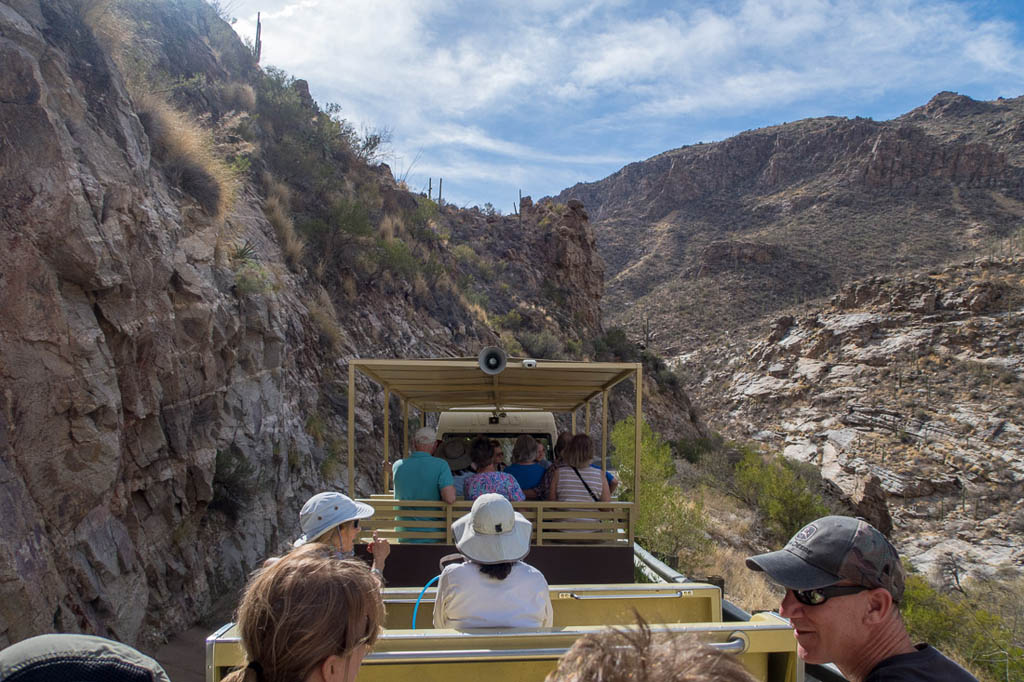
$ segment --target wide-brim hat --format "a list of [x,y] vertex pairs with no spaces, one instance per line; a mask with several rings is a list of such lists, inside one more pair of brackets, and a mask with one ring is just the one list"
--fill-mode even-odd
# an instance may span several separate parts
[[469,449],[465,441],[460,439],[445,440],[434,455],[446,461],[453,472],[471,466],[471,458],[469,453]]
[[532,524],[522,514],[515,512],[510,501],[500,494],[489,493],[480,496],[475,500],[469,513],[452,523],[452,528],[457,549],[469,559],[482,564],[494,564],[518,561],[529,553]]
[[335,527],[347,521],[371,517],[374,513],[374,509],[369,505],[355,501],[345,495],[335,492],[323,492],[313,496],[304,504],[300,512],[300,526],[303,533],[292,545],[298,547],[314,541]]

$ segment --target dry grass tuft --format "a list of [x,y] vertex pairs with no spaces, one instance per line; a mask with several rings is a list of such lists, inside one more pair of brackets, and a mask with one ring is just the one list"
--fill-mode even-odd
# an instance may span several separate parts
[[417,301],[424,303],[429,301],[431,292],[424,276],[421,272],[417,272],[415,275],[412,283],[413,293]]
[[234,202],[238,187],[236,175],[225,162],[213,154],[214,143],[211,135],[189,116],[173,108],[164,100],[153,94],[144,92],[134,95],[136,110],[149,138],[153,155],[160,161],[169,180],[183,191],[194,198],[208,215],[219,221],[224,219]]
[[255,92],[252,86],[248,84],[239,82],[234,82],[223,85],[221,92],[221,96],[224,103],[230,110],[251,112],[255,109],[256,103],[256,97]]
[[391,241],[396,237],[402,237],[405,232],[405,225],[401,218],[390,214],[385,216],[381,221],[379,229],[379,234],[381,238],[387,241]]
[[268,220],[274,228],[281,248],[286,261],[293,270],[297,269],[302,262],[306,243],[296,231],[287,206],[277,194],[268,197],[264,203],[264,213]]
[[320,334],[321,342],[326,343],[332,351],[338,351],[344,338],[344,334],[337,319],[333,303],[326,290],[321,288],[316,298],[308,303],[308,308],[310,315]]
[[358,298],[358,287],[354,276],[350,274],[344,277],[342,281],[342,288],[348,301],[353,302]]
[[715,544],[708,561],[709,567],[709,574],[722,576],[725,581],[725,586],[728,599],[747,611],[775,610],[779,607],[783,594],[766,578],[764,573],[750,570],[746,565],[745,560],[749,553],[740,551],[730,547]]

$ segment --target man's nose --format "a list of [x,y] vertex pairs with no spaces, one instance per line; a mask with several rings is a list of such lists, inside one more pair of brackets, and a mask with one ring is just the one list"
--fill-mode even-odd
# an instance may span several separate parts
[[782,602],[780,610],[780,615],[787,618],[792,618],[801,613],[802,613],[802,605],[795,597],[792,590],[787,590]]

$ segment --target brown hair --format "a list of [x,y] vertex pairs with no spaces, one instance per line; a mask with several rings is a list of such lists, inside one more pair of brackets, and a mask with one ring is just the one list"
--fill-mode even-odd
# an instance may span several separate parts
[[537,442],[530,434],[521,434],[515,442],[512,452],[512,458],[514,463],[523,463],[531,461],[537,456]]
[[592,442],[589,436],[582,434],[576,434],[572,438],[568,445],[562,452],[562,463],[577,468],[588,466],[593,459]]
[[555,461],[560,461],[562,454],[572,440],[572,435],[568,431],[564,431],[559,434],[553,450]]
[[316,667],[331,655],[346,656],[362,644],[372,645],[376,641],[384,616],[379,582],[363,564],[334,558],[332,549],[320,543],[311,543],[294,550],[278,561],[254,574],[246,586],[236,619],[247,666],[228,675],[223,682],[289,682],[306,679]]
[[667,634],[654,636],[647,624],[641,619],[636,630],[607,630],[586,635],[579,639],[561,659],[556,669],[547,676],[545,682],[754,682],[754,678],[734,656],[717,650],[701,642],[691,635]]
[[486,467],[494,461],[495,456],[492,441],[482,436],[476,438],[471,442],[470,449],[470,457],[472,462],[478,469]]

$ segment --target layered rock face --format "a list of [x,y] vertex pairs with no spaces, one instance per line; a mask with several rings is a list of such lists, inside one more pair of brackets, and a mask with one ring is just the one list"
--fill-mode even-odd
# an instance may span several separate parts
[[[85,631],[148,647],[220,606],[231,608],[248,573],[297,537],[297,512],[306,497],[327,487],[347,491],[346,441],[357,441],[356,495],[379,491],[384,423],[381,395],[360,384],[355,434],[347,433],[347,359],[354,356],[425,357],[467,355],[499,342],[497,334],[451,290],[426,291],[387,272],[349,292],[327,291],[303,264],[283,258],[279,235],[264,215],[267,200],[244,178],[235,204],[221,217],[171,176],[144,127],[117,68],[83,19],[98,4],[66,0],[0,0],[0,370],[0,646],[49,630]],[[565,326],[567,334],[580,339],[601,333],[602,267],[584,209],[575,203],[550,227],[507,219],[505,246],[518,289],[500,273],[481,285],[511,306],[534,299],[538,291],[563,292],[536,305],[538,329]],[[201,74],[214,89],[231,59],[236,80],[256,69],[240,42],[204,0],[131,3],[138,25],[155,33],[139,40],[161,48],[157,58],[169,74],[186,79]],[[387,168],[362,166],[360,178],[389,212],[417,206],[418,198],[399,189]],[[489,228],[482,214],[443,206],[430,231]],[[461,267],[446,244],[434,237],[429,256],[457,274]],[[209,120],[228,114],[203,89],[192,89]],[[392,406],[391,453],[400,452],[399,410]],[[250,145],[252,163],[269,163]]]
[[[1024,402],[1024,290],[1021,286],[1024,260],[1009,258],[980,260],[902,278],[878,277],[849,284],[833,298],[829,307],[780,316],[753,345],[702,351],[683,360],[712,423],[725,424],[733,436],[754,438],[791,458],[818,464],[824,477],[855,502],[870,501],[864,516],[884,520],[887,501],[901,550],[923,570],[933,569],[950,555],[971,572],[980,573],[1020,563],[1024,546],[1024,434],[1019,416]],[[869,494],[874,486],[884,494]]]
[[[281,444],[311,451],[302,423],[309,402],[301,397],[315,382],[316,343],[308,331],[307,313],[286,284],[273,298],[238,294],[231,271],[214,256],[224,231],[242,231],[271,258],[276,248],[250,202],[223,226],[177,196],[151,168],[149,143],[116,71],[82,23],[74,2],[0,4],[0,137],[6,141],[0,151],[0,279],[4,312],[0,319],[0,537],[0,645],[48,630],[85,630],[130,642],[151,641],[163,631],[185,625],[207,607],[217,590],[234,583],[277,543],[278,528],[290,535],[297,494]],[[247,508],[237,521],[207,511],[212,502],[228,503],[218,469],[233,458],[246,462]]]
[[[720,142],[687,146],[630,165],[599,182],[579,184],[562,192],[557,199],[579,198],[587,205],[609,276],[604,308],[611,322],[637,328],[645,321],[661,331],[655,345],[668,354],[696,349],[714,335],[797,302],[831,293],[847,282],[870,275],[944,264],[950,256],[962,258],[990,253],[993,244],[1015,232],[1024,209],[1024,98],[981,103],[953,93],[939,93],[930,103],[892,121],[831,117],[806,120],[745,132]],[[729,253],[741,255],[739,259],[714,257]],[[744,260],[747,252],[758,253],[757,259]]]

